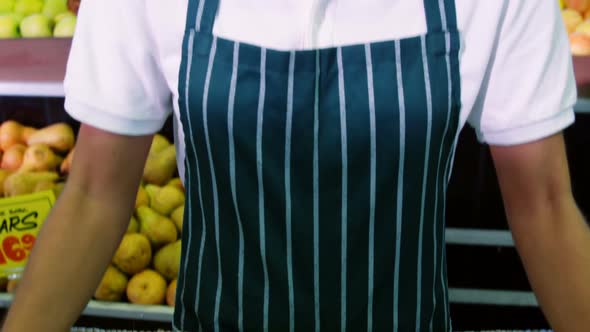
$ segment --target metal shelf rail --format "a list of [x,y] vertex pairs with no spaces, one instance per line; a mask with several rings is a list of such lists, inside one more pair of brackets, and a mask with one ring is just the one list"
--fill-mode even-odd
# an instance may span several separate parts
[[0,96],[23,97],[64,97],[65,94],[62,82],[43,82],[9,81],[0,81]]
[[585,97],[583,98],[578,98],[576,105],[574,107],[576,113],[583,113],[590,114],[590,98]]
[[[139,305],[124,303],[90,301],[89,303],[83,312],[83,315],[91,316],[117,318],[149,321],[156,322],[171,322],[173,315],[173,308],[167,306],[143,305]],[[0,307],[5,308],[11,304],[13,299],[12,294],[0,293]]]

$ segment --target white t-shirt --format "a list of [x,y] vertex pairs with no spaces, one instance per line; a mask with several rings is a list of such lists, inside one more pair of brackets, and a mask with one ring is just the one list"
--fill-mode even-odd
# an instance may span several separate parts
[[[557,3],[553,0],[456,0],[458,25],[462,36],[460,60],[462,103],[460,128],[468,122],[474,127],[481,141],[495,145],[510,145],[528,142],[557,133],[574,121],[573,105],[576,101],[576,89],[568,41]],[[80,9],[78,25],[70,56],[65,83],[67,112],[77,120],[108,131],[130,135],[152,134],[160,130],[171,111],[176,115],[178,156],[182,162],[184,153],[184,137],[178,114],[178,81],[188,0],[84,0]],[[214,28],[214,35],[264,47],[284,50],[319,48],[411,37],[426,32],[423,0],[221,0]]]

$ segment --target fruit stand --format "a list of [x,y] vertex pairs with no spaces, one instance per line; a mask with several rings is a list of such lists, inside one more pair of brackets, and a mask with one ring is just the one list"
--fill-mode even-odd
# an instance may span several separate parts
[[[535,298],[515,255],[513,242],[505,224],[502,208],[496,188],[488,184],[495,180],[486,147],[478,144],[467,128],[461,137],[455,165],[465,174],[472,175],[472,182],[453,178],[449,192],[449,218],[446,239],[449,250],[449,277],[454,326],[459,329],[478,329],[477,324],[469,321],[468,316],[481,309],[508,320],[511,327],[527,329],[529,322],[543,326]],[[120,329],[169,329],[173,313],[170,301],[172,286],[178,270],[179,235],[182,230],[181,219],[184,191],[173,170],[166,170],[164,176],[150,174],[147,166],[143,184],[138,193],[135,218],[130,221],[129,230],[104,277],[113,280],[107,287],[103,283],[85,309],[78,325]],[[75,134],[78,125],[63,110],[63,80],[71,39],[67,38],[0,39],[0,126],[12,119],[36,132],[45,130],[55,124],[66,123]],[[580,96],[575,108],[585,129],[577,128],[577,132],[586,130],[590,113],[590,57],[577,56],[573,59]],[[155,137],[150,156],[153,160],[173,160],[174,147],[170,142],[172,129],[168,122],[161,135]],[[156,280],[155,284],[165,289],[164,297],[158,296],[156,300],[145,299],[129,290],[131,284],[142,283],[142,279]],[[67,158],[70,151],[75,151],[74,146],[58,151],[51,147],[56,158],[50,168],[57,170],[60,181],[67,175]],[[586,179],[577,169],[588,169],[588,158],[571,161],[575,179]],[[150,232],[150,223],[157,223],[168,229],[166,238],[159,238]],[[470,225],[459,220],[458,215],[465,216],[465,204],[475,205]],[[13,299],[11,293],[0,293],[0,308],[7,308]],[[135,257],[139,247],[151,253],[139,261],[130,262],[129,257]],[[475,276],[479,271],[466,271],[465,264],[477,266],[486,277]],[[22,134],[24,148],[30,148],[29,138]],[[580,197],[590,197],[585,188],[580,188]],[[479,279],[486,281],[475,285],[469,281]],[[482,264],[492,265],[494,269],[486,270]],[[59,186],[49,188],[59,194]],[[3,3],[14,0],[0,0],[0,11]],[[585,199],[583,209],[590,209]],[[529,320],[523,319],[524,315],[534,316]],[[501,310],[509,310],[511,314],[506,314]]]
[[[24,195],[45,190],[53,191],[57,196],[63,186],[74,150],[75,134],[79,125],[63,112],[63,80],[72,33],[78,1],[68,1],[69,8],[65,8],[66,0],[0,0],[0,39],[9,38],[0,41],[0,105],[0,134],[5,145],[0,154],[0,198]],[[175,147],[166,137],[157,135],[146,168],[146,176],[138,192],[135,217],[130,221],[128,230],[101,282],[79,321],[79,326],[98,326],[104,328],[152,329],[161,328],[169,330],[172,317],[176,277],[178,273],[184,194],[184,189],[176,175]],[[18,284],[18,280],[4,281],[0,285],[6,293],[0,293],[0,307],[7,308],[12,300],[12,292]],[[71,33],[58,23],[58,19],[70,22]],[[66,142],[65,146],[55,146],[56,141]],[[40,160],[34,156],[44,155]],[[59,4],[64,8],[53,8]]]

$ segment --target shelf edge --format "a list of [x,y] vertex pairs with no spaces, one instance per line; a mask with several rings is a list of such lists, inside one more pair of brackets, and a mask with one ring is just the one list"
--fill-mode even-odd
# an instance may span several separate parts
[[[95,300],[89,302],[82,315],[101,317],[141,320],[157,322],[172,322],[174,308],[165,306],[148,306],[125,303],[117,303],[94,301]],[[13,297],[12,294],[0,293],[0,308],[8,308],[12,302]]]
[[59,82],[0,82],[0,96],[9,97],[64,97],[65,95],[63,84]]

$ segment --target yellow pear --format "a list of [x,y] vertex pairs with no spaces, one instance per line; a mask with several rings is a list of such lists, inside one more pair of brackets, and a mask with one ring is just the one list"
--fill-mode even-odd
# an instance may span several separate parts
[[147,193],[143,187],[144,186],[140,186],[136,197],[135,207],[136,209],[140,206],[148,206],[149,204],[149,198]]
[[156,153],[149,154],[145,166],[143,176],[145,182],[162,186],[166,184],[172,177],[177,168],[176,161],[176,151],[174,145],[171,145]]
[[181,205],[172,212],[171,217],[171,218],[175,224],[180,234],[181,233],[182,233],[183,224],[184,216],[184,212],[185,206]]
[[155,194],[150,201],[150,207],[157,212],[163,215],[168,216],[178,207],[184,205],[185,200],[185,196],[183,192],[177,188],[172,186],[166,186],[158,190]]
[[145,192],[147,195],[149,203],[148,206],[151,206],[152,202],[159,191],[160,191],[161,187],[156,185],[151,184],[147,184],[144,188]]
[[75,139],[74,133],[72,129],[68,124],[62,123],[51,125],[42,129],[38,130],[30,135],[27,140],[27,145],[44,144],[60,152],[65,152],[70,150],[74,147]]
[[10,175],[5,179],[4,184],[4,192],[5,196],[9,197],[33,193],[36,187],[39,182],[54,181],[58,180],[58,174],[55,172],[17,172]]
[[174,307],[175,305],[176,293],[177,284],[177,280],[175,279],[169,284],[166,296],[166,304],[171,307]]
[[50,148],[50,147],[44,144],[35,144],[28,147],[25,151],[21,167],[20,166],[19,171],[54,171],[62,162],[62,158],[55,154]]
[[161,248],[154,256],[153,265],[156,271],[157,271],[168,280],[177,279],[180,265],[181,253],[181,240],[178,240],[173,243],[167,245]]
[[167,284],[164,278],[156,272],[148,269],[141,272],[133,276],[129,282],[127,288],[127,296],[130,302],[135,304],[150,305],[156,305],[163,304],[165,300],[167,289]]
[[156,154],[160,152],[171,145],[171,144],[167,138],[160,134],[156,134],[153,138],[152,143],[150,147],[149,154]]
[[94,295],[95,299],[105,301],[120,301],[125,293],[128,282],[128,279],[126,275],[115,267],[110,265],[105,272],[99,285],[95,291]]
[[7,170],[0,169],[0,197],[3,197],[4,195],[4,183],[7,177],[11,175],[12,173],[11,171]]
[[168,186],[174,186],[181,190],[183,192],[185,192],[185,189],[184,184],[183,184],[181,179],[177,177],[172,179],[165,185]]
[[18,144],[25,144],[28,137],[33,134],[36,130],[30,127],[26,127],[17,122],[12,120],[4,121],[0,126],[0,150],[5,151],[13,145]]
[[126,232],[128,234],[137,233],[139,230],[139,224],[136,219],[136,218],[132,216]]
[[131,275],[140,272],[149,266],[152,257],[152,253],[150,243],[147,237],[142,234],[135,233],[131,234],[125,234],[114,256],[113,261],[114,265],[124,272]]
[[153,246],[157,248],[172,242],[176,241],[178,235],[175,224],[169,219],[159,214],[149,207],[141,206],[136,211],[140,226],[140,233],[141,233],[147,236]]

